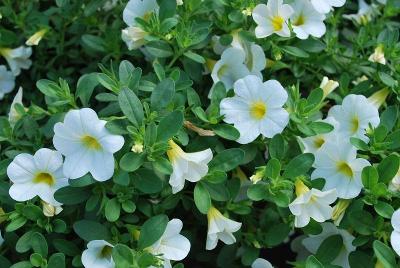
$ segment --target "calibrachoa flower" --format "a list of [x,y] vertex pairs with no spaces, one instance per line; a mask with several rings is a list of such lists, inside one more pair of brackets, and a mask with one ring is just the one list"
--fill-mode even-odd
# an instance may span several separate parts
[[347,0],[311,0],[311,2],[315,9],[319,12],[323,14],[329,13],[331,11],[332,7],[340,7],[344,5],[346,1]]
[[251,268],[273,268],[273,267],[270,262],[266,260],[261,258],[258,258],[252,263]]
[[291,6],[287,4],[283,4],[283,0],[268,0],[267,5],[263,4],[259,4],[254,8],[252,16],[257,25],[255,30],[255,34],[257,38],[262,38],[267,37],[275,33],[283,37],[290,37],[290,32],[289,28],[287,24],[289,19],[293,12],[293,10]]
[[171,267],[170,260],[177,261],[183,260],[187,256],[189,252],[191,247],[190,242],[186,237],[180,234],[182,229],[183,225],[182,221],[178,219],[173,219],[168,222],[167,226],[163,234],[160,239],[147,249],[154,255],[160,255],[164,260],[164,267]]
[[94,179],[100,181],[104,181],[110,179],[114,172],[114,159],[113,154],[121,149],[124,143],[124,137],[111,134],[105,127],[106,121],[99,119],[95,111],[89,108],[84,108],[79,110],[72,110],[67,113],[63,122],[55,123],[53,141],[54,147],[65,156],[64,171],[65,176],[71,179],[79,178],[90,172]]
[[342,229],[338,229],[335,225],[329,222],[321,224],[323,230],[320,234],[316,235],[312,235],[302,240],[302,243],[308,251],[315,255],[318,249],[325,239],[331,236],[336,235],[340,235],[343,240],[343,245],[338,255],[330,264],[337,265],[344,268],[350,268],[350,266],[348,258],[350,253],[356,250],[356,247],[352,244],[355,238],[355,237],[351,235],[348,231]]
[[4,95],[12,91],[15,85],[15,78],[12,72],[7,70],[6,66],[2,65],[0,65],[0,100],[3,99]]
[[359,95],[350,94],[345,97],[341,105],[336,105],[331,108],[328,113],[328,117],[333,117],[338,123],[338,128],[337,130],[344,138],[349,137],[355,137],[361,139],[366,142],[370,139],[365,135],[370,123],[374,127],[378,126],[380,121],[378,109],[374,105],[369,102],[365,96]]
[[170,177],[169,183],[172,187],[172,191],[174,194],[182,190],[184,186],[186,180],[193,182],[197,182],[208,173],[208,164],[211,160],[213,156],[211,149],[207,149],[199,152],[191,153],[187,153],[182,150],[174,141],[170,140],[169,143],[170,148],[167,152],[168,157],[171,163],[173,168],[173,172]]
[[44,201],[53,205],[58,206],[61,204],[54,199],[55,191],[68,185],[68,180],[64,175],[62,169],[63,161],[62,156],[59,152],[45,148],[42,148],[33,155],[25,153],[17,155],[7,168],[7,175],[13,183],[9,190],[9,194],[11,198],[17,201],[27,201],[37,196],[38,196]]
[[48,29],[43,29],[41,30],[40,30],[35,33],[27,40],[25,44],[28,46],[34,46],[38,45],[41,40],[48,31]]
[[149,34],[148,33],[139,27],[134,26],[130,26],[122,30],[121,38],[126,44],[129,50],[137,49],[146,43],[145,36]]
[[385,55],[384,54],[383,45],[378,45],[375,49],[373,55],[372,53],[368,59],[371,62],[379,63],[383,65],[387,64],[386,63]]
[[334,127],[335,128],[331,132],[319,134],[312,136],[304,138],[299,138],[302,143],[304,146],[304,152],[309,153],[307,152],[315,154],[318,150],[319,151],[325,142],[333,138],[337,135],[335,131],[337,127],[337,122],[331,117],[329,118],[325,118],[327,119],[317,121],[317,122],[321,122],[328,123]]
[[217,246],[218,240],[220,240],[228,245],[235,243],[236,239],[232,234],[237,231],[241,228],[242,223],[231,220],[223,216],[215,207],[211,207],[207,213],[208,223],[208,228],[206,246],[206,250],[212,250]]
[[113,245],[104,240],[92,240],[87,245],[87,249],[83,251],[81,259],[82,263],[85,268],[114,268],[115,264],[112,257],[112,253]]
[[220,112],[224,117],[224,121],[234,125],[236,129],[240,132],[240,136],[237,142],[244,144],[252,142],[261,134],[266,137],[271,138],[277,133],[281,133],[288,123],[289,119],[289,113],[282,107],[285,103],[288,97],[287,93],[278,81],[274,80],[269,80],[263,83],[259,77],[253,75],[249,75],[244,78],[237,81],[234,85],[235,96],[231,98],[226,98],[221,101],[220,106]]
[[396,253],[400,256],[400,208],[393,213],[391,220],[391,223],[394,230],[393,231],[391,234],[390,240],[392,247]]
[[353,20],[359,24],[366,25],[372,18],[374,14],[374,10],[376,9],[376,5],[369,5],[363,0],[358,0],[359,8],[357,13],[355,14],[346,14],[342,16],[347,19]]
[[15,76],[19,75],[21,71],[21,69],[29,69],[32,63],[32,61],[28,58],[30,57],[32,53],[32,49],[29,47],[20,46],[20,47],[14,49],[8,48],[0,48],[0,55],[2,55],[6,60],[12,72]]
[[325,15],[322,14],[316,11],[309,1],[310,0],[296,0],[291,5],[294,11],[290,18],[291,24],[295,33],[298,38],[303,39],[307,39],[311,35],[318,38],[323,36],[326,31],[326,27],[324,23]]
[[20,87],[17,93],[14,97],[13,101],[10,106],[10,110],[9,112],[8,119],[10,123],[11,126],[13,127],[20,118],[20,115],[16,109],[15,106],[17,104],[23,105],[22,100],[23,95],[23,91],[22,87]]
[[135,19],[138,18],[145,19],[143,20],[148,20],[150,15],[152,12],[156,12],[158,9],[158,5],[156,1],[157,0],[130,0],[127,4],[123,12],[123,19],[125,23],[129,26],[136,26],[137,24]]
[[350,199],[358,196],[363,187],[361,179],[361,173],[363,168],[371,164],[366,160],[361,158],[357,158],[357,150],[350,142],[338,136],[334,139],[327,141],[315,155],[315,161],[313,165],[315,169],[311,175],[311,179],[324,178],[326,182],[323,189],[324,191],[332,189],[336,189],[339,198]]
[[336,190],[334,189],[327,191],[321,191],[317,189],[310,189],[300,180],[295,181],[296,191],[297,198],[290,204],[289,203],[289,208],[293,215],[295,215],[295,227],[301,228],[309,224],[311,218],[318,222],[323,222],[330,219],[333,211],[332,207],[330,206],[337,198]]

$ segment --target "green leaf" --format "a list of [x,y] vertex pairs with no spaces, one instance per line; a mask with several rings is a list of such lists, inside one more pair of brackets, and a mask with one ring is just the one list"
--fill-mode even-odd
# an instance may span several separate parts
[[136,95],[132,90],[125,88],[120,91],[120,92],[118,96],[118,99],[121,110],[128,119],[134,126],[139,127],[142,123],[144,116],[143,108],[142,104]]
[[176,10],[177,4],[176,0],[160,0],[160,4],[159,15],[160,21],[162,21],[168,18],[172,17],[176,14]]
[[393,212],[394,214],[394,209],[391,205],[387,203],[382,201],[378,201],[374,206],[375,211],[381,216],[387,219],[391,219]]
[[97,73],[93,73],[89,74],[86,74],[80,77],[77,83],[77,86],[75,96],[79,98],[84,106],[88,106],[88,103],[91,96],[93,92],[95,87],[99,84],[99,82],[97,78],[98,77]]
[[323,264],[313,255],[310,255],[306,260],[306,264],[305,268],[325,268]]
[[195,187],[194,190],[194,199],[196,206],[199,210],[201,213],[206,214],[211,206],[211,198],[209,193],[207,189],[203,186],[201,182],[198,182]]
[[380,181],[387,183],[396,175],[399,169],[399,158],[396,154],[392,154],[382,160],[377,167]]
[[138,154],[139,153],[128,152],[122,157],[119,164],[120,164],[121,169],[128,172],[132,172],[136,170],[141,167],[146,159],[146,154],[142,153]]
[[271,157],[272,158],[281,159],[284,157],[285,153],[285,143],[282,135],[280,134],[276,134],[270,141],[268,149],[269,149],[269,153]]
[[170,78],[169,78],[162,80],[154,89],[151,95],[151,106],[153,110],[160,110],[166,107],[173,99],[175,92],[175,85],[174,81]]
[[232,149],[227,149],[219,153],[213,158],[209,164],[210,169],[223,171],[226,172],[231,170],[237,167],[241,163],[243,159],[245,154],[243,150],[236,148],[230,148]]
[[397,267],[396,263],[396,259],[392,249],[385,244],[378,240],[373,241],[373,249],[375,254],[380,262],[382,263],[385,268],[390,268]]
[[313,122],[309,124],[309,127],[317,134],[321,134],[328,133],[332,131],[333,131],[334,127],[331,125],[327,123],[323,122]]
[[364,151],[368,151],[369,149],[369,148],[368,144],[364,141],[360,139],[353,137],[350,138],[350,143],[356,147],[358,149]]
[[120,215],[121,206],[117,198],[114,198],[110,200],[109,199],[105,206],[105,215],[108,221],[113,222],[117,221]]
[[54,253],[49,259],[48,264],[48,268],[65,268],[65,255],[62,253]]
[[354,230],[359,233],[363,235],[368,235],[372,234],[375,230],[375,226],[374,221],[372,215],[368,212],[363,210],[359,210],[357,211],[352,211],[349,215],[349,220]]
[[150,41],[146,46],[148,52],[155,57],[160,58],[164,58],[172,56],[174,53],[171,47],[164,41]]
[[78,221],[73,224],[73,228],[76,234],[81,238],[86,241],[99,240],[110,240],[111,237],[109,229],[104,225],[96,221],[88,220],[82,220]]
[[276,179],[280,175],[281,165],[278,159],[274,158],[271,158],[267,163],[265,171],[265,176],[272,179]]
[[105,52],[106,50],[105,45],[105,41],[101,38],[97,36],[86,34],[84,34],[81,38],[84,45],[85,46],[90,49],[96,51],[101,52]]
[[63,239],[54,239],[53,242],[53,244],[56,250],[63,253],[68,256],[72,256],[79,255],[81,252],[77,245],[71,241]]
[[237,140],[240,136],[240,134],[238,130],[232,126],[231,125],[223,124],[219,124],[221,125],[216,125],[213,127],[213,131],[219,136],[225,139],[230,140]]
[[293,56],[301,58],[308,58],[309,56],[309,54],[303,50],[299,48],[291,46],[283,46],[282,49],[285,52]]
[[144,193],[151,194],[156,193],[161,191],[163,186],[162,182],[159,178],[154,172],[154,171],[147,169],[138,169],[134,174],[133,180],[134,184],[134,186]]
[[113,247],[112,252],[112,257],[115,263],[116,267],[133,267],[132,265],[134,262],[134,256],[131,249],[127,246],[122,244],[118,244]]
[[265,240],[267,244],[269,247],[273,247],[278,245],[282,243],[288,236],[291,229],[289,225],[285,223],[279,223],[271,226],[269,230],[265,233],[266,240]]
[[397,120],[398,116],[399,110],[397,106],[388,106],[385,111],[381,114],[380,119],[380,125],[382,125],[386,127],[387,131],[391,131],[393,128]]
[[184,118],[182,112],[178,110],[175,110],[162,119],[159,124],[157,130],[157,141],[167,141],[177,134],[178,132],[182,127]]
[[161,215],[154,216],[149,219],[145,221],[141,228],[140,233],[138,244],[139,249],[143,249],[155,243],[163,234],[165,230],[168,223],[168,217],[163,214],[159,214]]
[[378,182],[378,173],[374,166],[366,166],[362,171],[362,182],[365,188],[372,189]]
[[381,81],[386,85],[390,87],[393,87],[397,85],[397,83],[395,79],[394,79],[389,75],[383,72],[378,72],[378,75]]
[[55,193],[54,196],[57,201],[66,205],[74,205],[79,204],[83,202],[89,198],[91,194],[91,191],[86,188],[78,188],[69,186],[58,189]]
[[46,258],[48,253],[48,247],[47,242],[45,238],[41,233],[37,232],[34,232],[30,237],[30,243],[31,247],[35,253],[39,253],[42,256]]
[[190,59],[201,64],[204,64],[206,62],[204,58],[200,55],[191,51],[187,51],[189,52],[185,52],[184,55],[185,56]]
[[298,176],[306,174],[312,166],[314,162],[314,155],[310,153],[306,153],[297,156],[290,160],[290,161],[285,168],[285,170],[283,174],[283,177],[288,178],[294,178]]
[[317,259],[324,263],[331,263],[339,254],[343,246],[343,241],[342,236],[338,234],[339,235],[334,235],[330,236],[324,240],[317,250],[316,255]]
[[254,201],[260,201],[264,199],[268,196],[269,192],[268,194],[267,186],[263,184],[254,184],[250,186],[247,191],[247,195],[249,198],[250,199]]

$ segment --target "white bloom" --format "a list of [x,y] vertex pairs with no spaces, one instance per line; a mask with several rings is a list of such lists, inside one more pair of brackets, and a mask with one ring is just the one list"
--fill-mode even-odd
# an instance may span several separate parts
[[319,12],[323,14],[329,13],[331,11],[332,7],[340,7],[344,5],[346,1],[347,0],[311,0],[311,2],[315,9]]
[[182,190],[184,186],[186,180],[193,182],[197,182],[208,173],[208,167],[207,165],[211,160],[213,156],[211,149],[207,149],[199,152],[191,153],[187,153],[182,150],[176,143],[171,140],[169,142],[170,148],[167,152],[168,157],[171,163],[173,168],[173,172],[170,177],[169,183],[172,187],[172,191],[174,194]]
[[23,91],[22,87],[20,87],[11,104],[8,118],[9,121],[11,126],[13,127],[20,118],[21,117],[17,110],[16,111],[15,105],[18,104],[23,105],[22,100],[23,95]]
[[322,81],[321,82],[320,87],[323,91],[323,94],[324,98],[330,94],[332,92],[338,87],[339,87],[339,83],[337,81],[333,80],[329,80],[329,78],[325,76],[324,76]]
[[236,242],[236,238],[232,234],[240,229],[242,224],[238,222],[231,220],[225,217],[215,208],[211,207],[207,213],[208,223],[208,228],[206,246],[206,250],[213,250],[217,245],[219,239],[226,244],[230,245]]
[[68,185],[68,180],[64,175],[62,169],[63,161],[62,156],[59,152],[45,148],[42,148],[36,152],[33,156],[29,154],[25,153],[17,155],[7,168],[7,175],[13,183],[9,190],[9,194],[11,198],[17,201],[26,201],[38,196],[44,201],[53,205],[58,206],[61,204],[54,199],[55,191]]
[[258,258],[252,263],[251,268],[273,268],[273,267],[270,262],[266,260],[261,258]]
[[55,217],[53,216],[57,215],[62,212],[63,209],[62,206],[53,206],[53,205],[48,203],[44,201],[42,201],[42,208],[43,214],[47,217]]
[[315,155],[315,161],[313,165],[315,169],[311,175],[311,179],[324,178],[326,182],[323,189],[324,191],[332,189],[336,189],[339,198],[350,199],[358,196],[363,187],[361,179],[361,173],[363,168],[371,164],[366,160],[361,158],[357,158],[357,153],[356,148],[342,137],[339,136],[334,139],[327,141]]
[[385,102],[388,95],[389,95],[390,91],[388,88],[384,88],[378,91],[377,91],[369,97],[368,96],[368,101],[378,109],[379,109],[381,105]]
[[190,250],[191,245],[189,240],[184,236],[180,234],[182,229],[183,225],[182,221],[178,219],[173,219],[168,222],[167,226],[163,234],[160,239],[147,249],[154,255],[162,255],[164,262],[164,266],[170,267],[170,260],[177,261],[183,260],[188,254]]
[[47,32],[49,30],[47,29],[44,29],[40,30],[35,33],[27,40],[25,44],[28,46],[34,46],[38,45],[41,40]]
[[374,127],[378,126],[380,121],[378,109],[371,103],[367,100],[366,96],[350,94],[345,97],[341,105],[336,105],[331,108],[328,113],[328,117],[332,117],[338,122],[339,126],[337,131],[346,138],[347,137],[356,137],[363,140],[363,141],[368,142],[369,138],[365,135],[370,123]]
[[0,65],[0,100],[3,99],[4,95],[12,91],[15,85],[15,78],[12,72],[7,70],[6,66],[2,65]]
[[141,27],[134,26],[130,26],[122,30],[122,34],[121,37],[122,39],[126,44],[129,50],[137,49],[146,43],[145,36],[149,34],[148,33],[140,28]]
[[261,134],[266,137],[271,138],[277,133],[281,133],[288,123],[289,119],[289,115],[287,111],[282,108],[288,97],[287,93],[278,81],[274,80],[270,80],[263,83],[259,77],[253,75],[249,75],[244,78],[237,81],[234,85],[235,96],[231,98],[226,98],[221,101],[220,105],[221,115],[224,115],[224,121],[234,125],[236,129],[240,132],[240,136],[237,142],[244,144],[252,142]]
[[334,189],[327,191],[321,191],[317,189],[310,189],[300,180],[295,181],[296,189],[296,193],[297,197],[290,205],[289,203],[289,208],[292,214],[295,215],[295,227],[301,228],[309,224],[311,218],[318,222],[323,222],[330,219],[332,214],[333,208],[330,206],[337,198],[336,190]]
[[156,12],[158,9],[158,5],[156,1],[157,0],[130,0],[127,4],[123,12],[123,19],[125,23],[129,26],[136,26],[137,24],[135,20],[136,18],[140,18],[146,20],[148,20],[149,17],[152,12]]
[[104,181],[110,179],[114,172],[114,159],[113,154],[121,149],[124,143],[123,137],[118,135],[112,135],[105,127],[106,121],[99,119],[95,111],[89,108],[85,108],[78,110],[71,110],[66,115],[63,123],[60,122],[54,125],[54,132],[53,143],[56,149],[62,153],[65,157],[64,169],[64,173],[68,178],[73,179],[79,178],[90,172],[94,179],[100,181]]
[[293,12],[293,10],[291,6],[287,4],[283,4],[283,0],[269,0],[267,5],[263,4],[259,4],[254,8],[253,13],[253,18],[257,25],[255,30],[255,34],[257,38],[263,38],[271,35],[275,33],[283,37],[290,37],[290,31],[287,22]]
[[371,62],[379,63],[385,65],[386,63],[385,55],[384,54],[383,47],[382,45],[378,45],[375,49],[373,55],[372,53],[368,59]]
[[336,128],[337,130],[337,122],[331,117],[325,118],[327,119],[317,121],[317,122],[321,122],[328,123],[334,127],[335,128],[331,132],[319,134],[312,136],[304,138],[299,138],[302,143],[304,146],[304,152],[307,153],[311,153],[315,154],[322,147],[325,142],[331,139],[337,135],[335,131]]
[[309,1],[310,0],[297,0],[291,5],[294,11],[290,18],[293,30],[298,38],[303,39],[307,39],[311,35],[318,38],[322,37],[326,31],[326,27],[324,23],[325,15],[322,14],[316,11]]
[[87,249],[83,251],[81,259],[82,263],[85,268],[114,268],[115,264],[112,258],[112,251],[113,245],[103,240],[92,240],[87,245]]
[[364,25],[368,23],[372,18],[374,14],[374,10],[376,9],[376,5],[369,5],[363,0],[358,0],[359,8],[357,13],[355,14],[346,14],[342,16],[347,19],[353,20],[359,24],[363,24]]
[[397,192],[400,191],[400,168],[394,177],[391,181],[388,188],[389,188],[389,190],[393,192]]
[[396,253],[400,256],[400,209],[397,209],[393,214],[391,219],[391,223],[394,230],[393,231],[391,234],[390,240],[392,247]]
[[21,69],[29,69],[32,63],[32,61],[28,58],[30,57],[32,53],[32,49],[29,47],[20,46],[20,47],[14,49],[6,48],[0,48],[0,53],[6,60],[12,72],[15,76],[19,75],[21,71]]
[[303,239],[302,242],[306,249],[313,254],[315,254],[320,246],[326,238],[335,235],[341,235],[343,240],[343,245],[338,255],[331,263],[331,264],[339,266],[345,268],[350,268],[350,266],[348,258],[350,253],[356,250],[356,247],[351,243],[354,241],[355,237],[351,235],[348,231],[342,229],[338,229],[335,225],[329,222],[321,224],[323,230],[320,234],[316,235],[311,235],[307,238]]

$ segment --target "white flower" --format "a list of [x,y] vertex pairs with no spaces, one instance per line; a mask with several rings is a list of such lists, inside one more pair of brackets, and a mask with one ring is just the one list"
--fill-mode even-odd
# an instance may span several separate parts
[[216,62],[212,70],[211,76],[215,85],[218,81],[222,81],[227,90],[231,89],[233,85],[237,80],[246,76],[250,74],[250,72],[245,63],[246,56],[244,50],[232,47],[225,50],[222,54],[220,60]]
[[393,192],[397,192],[400,191],[400,167],[399,169],[394,177],[391,181],[388,188],[389,188],[389,190]]
[[187,153],[182,150],[176,143],[171,140],[169,142],[170,149],[166,152],[171,163],[173,168],[173,172],[170,177],[169,183],[172,187],[172,191],[174,194],[182,190],[184,186],[186,180],[193,182],[197,182],[208,173],[208,167],[207,165],[211,160],[213,156],[211,149],[207,149],[199,152],[191,153]]
[[344,268],[350,268],[350,266],[348,258],[350,253],[356,250],[356,247],[351,243],[354,241],[355,237],[351,235],[348,231],[342,229],[338,229],[335,225],[329,222],[320,224],[323,229],[321,233],[317,235],[311,235],[307,238],[303,239],[302,242],[306,249],[313,254],[315,254],[320,246],[326,238],[335,235],[340,235],[343,240],[343,245],[338,255],[330,264],[337,265]]
[[167,226],[163,234],[160,239],[147,249],[154,255],[162,255],[164,262],[164,266],[170,267],[170,260],[177,261],[183,260],[188,254],[190,250],[191,245],[189,240],[184,236],[180,234],[182,229],[183,225],[182,221],[178,219],[173,219],[168,222]]
[[375,5],[369,5],[363,0],[358,0],[359,8],[357,13],[355,14],[346,14],[342,16],[347,19],[353,20],[359,24],[363,24],[364,25],[368,23],[372,18],[374,14],[374,10],[375,10],[377,6]]
[[12,72],[7,70],[6,66],[2,65],[0,65],[0,100],[3,99],[4,95],[12,91],[15,85],[15,78]]
[[323,94],[324,98],[330,94],[332,92],[338,87],[339,87],[339,83],[337,81],[333,80],[329,80],[329,78],[325,76],[324,76],[322,81],[321,82],[320,87],[323,91]]
[[322,147],[325,142],[331,139],[337,135],[335,131],[336,128],[337,130],[337,122],[331,117],[329,117],[323,120],[319,120],[316,122],[321,122],[328,123],[334,127],[335,128],[331,132],[319,134],[312,136],[304,138],[299,138],[302,143],[304,146],[304,152],[307,153],[311,153],[315,154]]
[[32,49],[29,47],[20,46],[20,47],[14,49],[6,48],[0,48],[0,53],[6,60],[11,70],[14,75],[15,76],[19,75],[21,71],[21,69],[29,69],[32,63],[32,61],[28,58],[30,57],[32,53]]
[[112,258],[112,251],[113,245],[103,240],[92,240],[87,245],[87,249],[83,251],[81,259],[82,263],[85,268],[114,268],[115,264]]
[[334,139],[327,141],[315,155],[315,161],[313,165],[315,169],[311,175],[311,179],[324,178],[326,182],[323,189],[324,191],[332,189],[336,189],[339,198],[350,199],[358,196],[363,187],[361,179],[361,173],[363,168],[371,164],[366,160],[361,158],[357,158],[357,149],[342,137],[339,136]]
[[344,5],[346,1],[347,0],[311,0],[311,3],[318,12],[324,14],[328,13],[331,11],[332,7],[340,7]]
[[47,32],[49,30],[47,29],[44,29],[40,30],[35,33],[27,40],[25,44],[28,46],[34,46],[38,45],[41,40]]
[[388,88],[384,88],[378,91],[377,91],[369,97],[368,96],[368,101],[378,109],[379,109],[381,105],[385,102],[387,96],[389,95],[390,91]]
[[387,64],[386,63],[385,55],[384,54],[383,47],[382,45],[378,45],[375,49],[373,55],[372,53],[368,59],[371,62],[379,63],[383,65]]
[[53,206],[53,205],[48,203],[44,201],[42,201],[42,208],[43,214],[47,217],[55,217],[53,216],[57,215],[62,212],[63,208],[60,206]]
[[237,142],[244,144],[252,142],[261,134],[266,137],[271,138],[277,133],[281,133],[288,123],[289,119],[289,115],[287,111],[282,108],[288,97],[287,93],[278,81],[274,80],[270,80],[263,83],[259,77],[253,75],[249,75],[244,78],[237,81],[234,85],[235,96],[231,98],[226,98],[221,101],[220,106],[221,115],[224,115],[224,121],[234,125],[236,129],[240,132],[240,136]]
[[16,109],[15,106],[17,104],[23,105],[22,100],[23,95],[23,91],[22,87],[20,87],[11,104],[8,118],[9,121],[11,126],[13,127],[20,118],[21,116]]
[[54,125],[54,132],[53,143],[56,149],[62,153],[65,157],[64,169],[64,173],[68,178],[73,179],[79,178],[90,172],[94,179],[100,181],[104,181],[110,179],[114,172],[114,159],[113,154],[121,149],[124,143],[123,137],[118,135],[112,135],[105,127],[106,121],[99,119],[95,111],[89,108],[85,108],[78,110],[71,110],[66,115],[63,123],[60,122]]
[[257,38],[263,38],[271,35],[275,33],[283,37],[290,37],[290,31],[287,22],[293,12],[293,10],[291,6],[287,4],[283,4],[283,0],[268,0],[267,5],[263,4],[259,4],[254,8],[253,13],[253,18],[257,25],[255,29],[255,34]]
[[258,258],[252,263],[251,268],[273,268],[273,267],[270,262],[266,260],[261,258]]
[[368,100],[365,96],[359,95],[350,94],[345,97],[341,105],[336,105],[331,108],[328,113],[328,117],[332,117],[338,122],[339,126],[337,131],[346,138],[347,137],[355,137],[361,139],[366,142],[370,139],[365,135],[370,123],[374,127],[378,126],[380,121],[378,109],[371,103]]
[[29,154],[25,153],[17,155],[7,168],[7,175],[13,183],[9,190],[9,194],[11,198],[17,201],[26,201],[38,196],[44,201],[53,205],[58,206],[61,204],[54,199],[55,191],[68,185],[68,180],[64,175],[62,169],[63,161],[62,156],[59,152],[45,148],[42,148],[36,152],[33,156]]
[[391,223],[394,230],[393,231],[391,234],[390,240],[392,247],[396,253],[400,256],[400,209],[397,209],[393,214],[391,219]]
[[295,32],[297,37],[301,39],[307,39],[311,35],[318,38],[322,37],[326,31],[326,27],[324,23],[325,15],[322,14],[316,11],[309,1],[310,0],[297,0],[291,5],[294,11],[290,18],[292,27],[294,32]]
[[129,50],[137,49],[146,43],[145,36],[149,34],[148,33],[139,27],[134,26],[130,26],[122,30],[122,34],[121,37],[122,39],[126,44]]
[[148,19],[152,12],[156,12],[158,9],[158,5],[156,1],[157,0],[130,0],[127,4],[123,12],[123,19],[125,23],[129,26],[136,26],[137,24],[135,20],[136,18],[140,18],[145,20],[149,20]]
[[334,189],[327,191],[321,191],[317,189],[310,189],[300,180],[296,180],[295,184],[296,188],[296,193],[297,197],[290,205],[289,203],[289,208],[292,214],[295,215],[295,227],[301,228],[309,224],[311,218],[318,222],[323,222],[330,219],[332,214],[333,208],[330,206],[337,198],[336,190]]
[[220,240],[228,245],[232,244],[236,242],[236,238],[232,234],[240,229],[242,224],[238,222],[231,220],[223,216],[215,207],[211,207],[207,213],[208,223],[208,228],[206,246],[206,250],[212,250],[217,246],[218,240]]

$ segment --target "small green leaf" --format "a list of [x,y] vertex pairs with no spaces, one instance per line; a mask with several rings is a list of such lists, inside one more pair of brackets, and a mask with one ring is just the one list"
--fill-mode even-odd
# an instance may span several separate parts
[[125,88],[123,88],[120,92],[118,96],[118,99],[121,110],[128,119],[134,126],[139,127],[142,123],[142,121],[144,117],[143,107],[141,102],[133,91],[129,89]]
[[230,140],[237,140],[240,136],[240,135],[239,131],[235,128],[233,126],[224,124],[219,124],[221,125],[216,125],[213,127],[213,131],[219,136],[225,139]]
[[397,267],[396,263],[396,259],[394,254],[391,248],[385,244],[378,240],[373,241],[373,248],[374,252],[378,259],[383,265],[386,268],[390,268]]
[[157,140],[160,141],[167,141],[177,134],[178,132],[182,127],[184,118],[182,112],[178,110],[175,110],[162,119],[159,124],[157,130]]
[[374,166],[366,166],[362,171],[362,182],[365,188],[372,189],[378,182],[378,173]]
[[210,169],[223,171],[226,172],[231,170],[237,167],[241,163],[243,159],[245,154],[243,150],[236,148],[230,148],[232,149],[227,149],[219,153],[213,158],[209,164]]
[[99,240],[109,240],[111,237],[109,229],[104,225],[96,221],[88,220],[82,220],[78,221],[73,224],[73,228],[76,234],[81,238],[86,241]]
[[121,207],[120,203],[119,203],[117,198],[113,198],[106,203],[105,208],[105,215],[108,221],[113,222],[117,221],[120,215],[120,211]]
[[146,154],[142,153],[138,154],[139,153],[128,152],[128,153],[124,155],[121,159],[119,164],[120,164],[121,169],[128,172],[132,172],[140,168],[146,159]]
[[199,210],[201,213],[206,214],[211,206],[211,200],[210,195],[207,189],[199,182],[200,183],[197,183],[194,189],[194,199],[196,206]]
[[141,228],[140,233],[138,244],[139,249],[143,249],[155,243],[163,234],[165,230],[168,223],[168,217],[163,214],[159,214],[161,215],[154,216],[149,219],[145,221]]
[[151,95],[151,106],[153,110],[160,110],[166,107],[172,100],[174,96],[175,90],[175,85],[174,81],[170,78],[169,78],[162,80],[154,89]]
[[399,163],[399,158],[396,154],[392,154],[382,160],[377,167],[380,181],[387,183],[395,176],[399,169],[400,161]]
[[283,174],[283,177],[288,178],[294,178],[298,176],[306,174],[312,166],[314,162],[314,155],[310,153],[306,153],[297,156],[290,160],[290,161],[285,168],[285,170]]
[[325,239],[319,247],[316,253],[316,256],[321,262],[326,263],[331,263],[339,254],[343,246],[343,240],[341,235],[332,235]]

